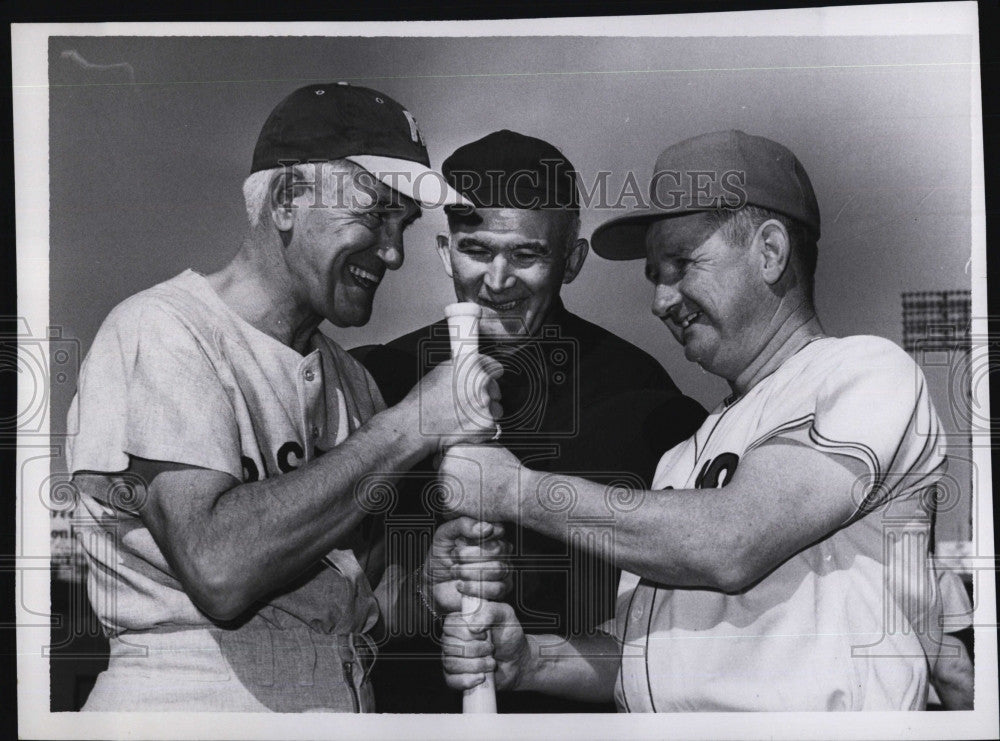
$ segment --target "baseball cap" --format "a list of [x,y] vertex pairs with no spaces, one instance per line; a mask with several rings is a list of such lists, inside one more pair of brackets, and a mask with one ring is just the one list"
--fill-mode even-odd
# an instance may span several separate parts
[[579,202],[576,172],[571,162],[553,145],[543,140],[505,129],[494,132],[459,148],[442,163],[442,171],[448,183],[478,208],[559,209],[579,210]]
[[347,159],[367,170],[388,186],[427,207],[462,204],[465,200],[449,186],[440,174],[431,169],[425,144],[413,116],[399,103],[383,93],[364,87],[338,83],[307,85],[294,91],[275,107],[264,123],[254,150],[251,173],[292,164]]
[[701,211],[742,208],[747,205],[753,205],[779,213],[796,220],[808,228],[817,240],[820,234],[820,212],[813,188],[802,164],[790,150],[775,141],[734,129],[705,134],[684,140],[663,150],[656,161],[650,187],[650,207],[607,221],[596,229],[591,240],[594,251],[606,259],[625,260],[645,257],[645,234],[650,223],[663,218]]

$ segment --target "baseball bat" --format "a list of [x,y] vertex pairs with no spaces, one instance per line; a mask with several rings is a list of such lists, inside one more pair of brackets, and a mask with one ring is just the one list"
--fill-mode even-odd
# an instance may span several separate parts
[[[461,358],[478,350],[478,324],[482,314],[482,308],[478,305],[470,302],[452,303],[444,308],[448,323],[451,353],[457,369]],[[463,701],[463,714],[482,713],[496,713],[496,699],[494,678],[492,673],[487,673],[485,682],[464,692]],[[482,602],[481,598],[463,595],[461,606],[463,614],[473,614],[479,610]]]

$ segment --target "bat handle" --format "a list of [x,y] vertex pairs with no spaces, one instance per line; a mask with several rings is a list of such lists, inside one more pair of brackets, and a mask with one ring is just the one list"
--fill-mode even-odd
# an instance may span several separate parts
[[[464,354],[475,353],[478,341],[478,323],[482,314],[482,308],[474,303],[465,302],[446,306],[445,311],[450,330],[452,358],[457,362]],[[496,706],[495,681],[492,673],[487,673],[485,681],[473,688],[465,690],[463,698],[463,714],[482,713],[497,713]],[[461,605],[462,613],[468,616],[479,611],[482,603],[480,598],[463,595]]]
[[[463,701],[463,714],[483,713],[492,714],[497,713],[495,682],[493,672],[488,672],[484,682],[470,689],[464,690]],[[461,605],[463,614],[470,615],[480,610],[482,599],[473,596],[463,595]]]

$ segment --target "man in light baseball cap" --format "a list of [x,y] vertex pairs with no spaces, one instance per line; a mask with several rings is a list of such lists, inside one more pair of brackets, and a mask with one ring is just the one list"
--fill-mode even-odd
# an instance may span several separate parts
[[[429,168],[426,150],[412,115],[386,95],[366,88],[332,84],[301,87],[278,105],[262,129],[244,191],[250,228],[238,252],[221,270],[205,276],[190,270],[127,299],[108,315],[85,359],[70,414],[80,425],[67,454],[81,504],[96,525],[85,541],[91,602],[111,638],[109,669],[100,675],[84,709],[111,711],[367,711],[373,708],[370,681],[377,625],[424,606],[444,612],[460,609],[461,591],[494,599],[502,593],[500,528],[466,517],[438,527],[424,564],[400,578],[385,571],[382,529],[362,527],[379,510],[381,487],[444,444],[487,440],[495,432],[497,362],[475,354],[460,384],[450,363],[433,370],[410,395],[388,409],[367,371],[317,328],[324,319],[342,327],[366,324],[379,281],[403,261],[403,232],[425,206],[462,202]],[[459,419],[453,388],[471,389]]]
[[[799,160],[778,142],[732,130],[696,136],[666,148],[656,161],[648,207],[605,223],[591,237],[595,252],[610,259],[645,259],[645,275],[654,290],[652,307],[691,360],[728,382],[731,390],[692,437],[662,455],[650,490],[609,490],[584,478],[546,476],[523,465],[503,448],[459,446],[447,451],[440,470],[482,494],[464,501],[456,511],[502,521],[515,519],[555,538],[570,531],[623,568],[615,616],[605,634],[561,643],[556,636],[525,635],[509,606],[495,602],[473,618],[454,615],[447,619],[443,643],[448,681],[456,690],[478,685],[484,671],[495,671],[499,689],[539,691],[598,702],[614,696],[620,710],[629,712],[867,710],[921,709],[927,701],[928,681],[941,655],[941,606],[928,550],[934,488],[946,469],[940,425],[919,367],[890,341],[872,336],[830,337],[822,330],[811,296],[821,218],[811,183]],[[550,506],[544,494],[557,487],[574,493],[572,508]],[[611,518],[614,543],[597,545]]]

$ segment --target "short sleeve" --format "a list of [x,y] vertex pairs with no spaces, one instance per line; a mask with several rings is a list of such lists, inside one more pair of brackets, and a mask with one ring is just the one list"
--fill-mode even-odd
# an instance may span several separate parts
[[936,567],[937,582],[941,597],[942,607],[942,626],[945,633],[954,633],[972,627],[972,621],[973,607],[961,578],[957,572]]
[[368,389],[372,400],[375,413],[381,412],[387,408],[386,403],[383,398],[380,390],[374,379],[366,369],[364,372]]
[[82,371],[76,403],[79,410],[79,430],[71,455],[71,470],[109,472],[127,469],[129,455],[222,471],[238,479],[242,476],[239,434],[234,411],[215,362],[209,357],[211,338],[206,338],[169,309],[143,301],[117,308],[106,321],[92,347]]
[[808,412],[786,429],[775,431],[775,436],[796,441],[832,455],[846,455],[861,461],[872,475],[858,510],[877,507],[889,499],[932,486],[940,477],[946,464],[939,421],[930,399],[923,373],[912,359],[890,341],[872,337],[847,338],[808,372],[819,379],[814,402]]

